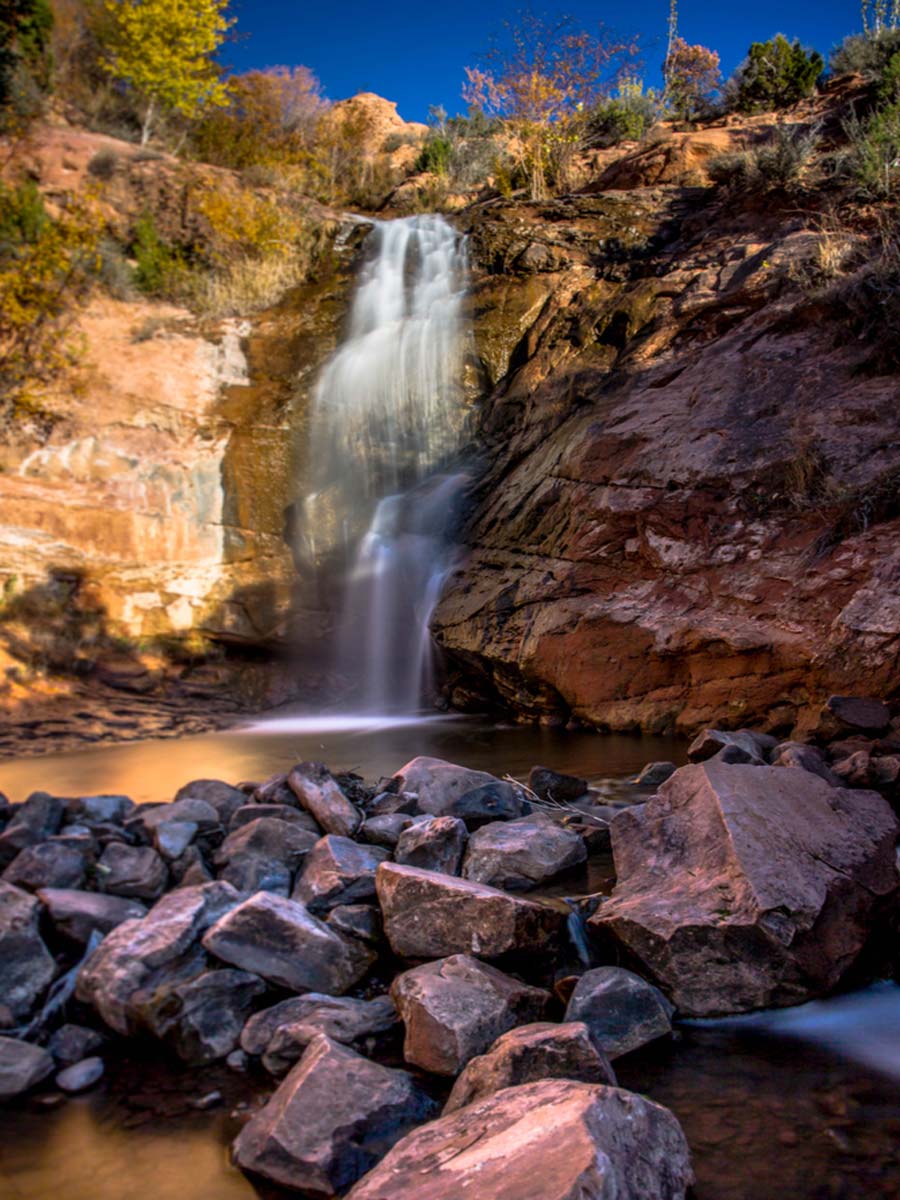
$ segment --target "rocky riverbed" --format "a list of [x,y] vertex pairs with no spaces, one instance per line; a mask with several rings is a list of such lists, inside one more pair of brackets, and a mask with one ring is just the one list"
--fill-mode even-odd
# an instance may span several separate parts
[[[900,723],[881,702],[833,697],[808,743],[782,743],[758,732],[706,730],[691,743],[688,766],[650,763],[642,778],[657,790],[642,804],[613,809],[579,779],[535,766],[526,785],[438,759],[419,757],[377,783],[308,762],[261,782],[193,781],[162,805],[111,795],[63,798],[44,791],[0,808],[0,1099],[16,1104],[28,1092],[44,1105],[91,1088],[154,1045],[197,1072],[224,1071],[236,1116],[233,1159],[259,1185],[320,1198],[348,1192],[357,1200],[420,1198],[682,1197],[692,1185],[695,1132],[659,1102],[667,1093],[659,1065],[642,1065],[647,1049],[691,1035],[683,1019],[793,1005],[890,970],[896,919]],[[567,882],[611,848],[615,879],[599,893],[563,902]]]

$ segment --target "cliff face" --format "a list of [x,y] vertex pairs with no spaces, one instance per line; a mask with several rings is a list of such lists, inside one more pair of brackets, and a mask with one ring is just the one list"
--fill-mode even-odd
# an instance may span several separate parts
[[689,730],[712,721],[785,729],[810,723],[827,693],[896,691],[900,661],[900,425],[897,378],[865,370],[870,348],[849,337],[797,284],[821,255],[821,224],[786,204],[739,205],[702,184],[703,146],[670,146],[642,150],[604,176],[606,191],[542,205],[497,202],[473,209],[468,225],[476,279],[473,308],[478,345],[492,388],[483,410],[481,451],[490,464],[473,497],[466,561],[450,582],[436,615],[435,632],[448,657],[452,700],[463,707],[492,702],[522,718],[626,728]]

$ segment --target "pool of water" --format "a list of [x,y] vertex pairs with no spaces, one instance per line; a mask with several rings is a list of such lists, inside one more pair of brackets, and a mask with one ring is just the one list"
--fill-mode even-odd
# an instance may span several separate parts
[[605,735],[593,732],[573,733],[537,727],[505,726],[472,717],[444,716],[400,720],[277,713],[237,728],[174,739],[142,741],[0,761],[0,790],[13,800],[22,800],[32,791],[41,790],[60,795],[126,794],[136,801],[168,801],[184,783],[197,778],[215,778],[233,782],[264,779],[304,760],[322,761],[335,771],[356,771],[373,781],[391,774],[416,755],[440,757],[502,776],[525,777],[532,766],[541,765],[583,777],[614,794],[625,780],[650,760],[685,761],[685,743],[682,739],[633,735]]

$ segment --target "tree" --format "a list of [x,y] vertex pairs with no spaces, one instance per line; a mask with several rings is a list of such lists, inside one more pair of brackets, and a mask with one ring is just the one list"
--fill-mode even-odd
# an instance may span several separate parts
[[768,42],[752,43],[746,60],[737,70],[729,85],[735,107],[744,113],[789,106],[812,93],[825,66],[824,60],[818,52],[804,49],[797,39],[791,44],[783,35],[779,34]]
[[106,9],[112,19],[105,33],[105,68],[113,77],[128,84],[137,94],[142,111],[141,145],[148,143],[160,112],[173,112],[193,119],[208,107],[228,104],[228,92],[213,57],[235,20],[226,17],[227,0],[106,0]]
[[900,25],[900,0],[861,0],[861,13],[864,31],[869,37],[877,37],[887,30],[897,29]]
[[683,38],[675,37],[663,69],[666,85],[666,98],[678,117],[685,121],[693,121],[708,107],[721,82],[719,54],[701,45],[689,45]]
[[[53,26],[53,14],[48,0],[5,0],[0,6],[0,106],[30,109],[34,107],[30,93],[39,93],[48,90],[50,83],[50,63],[49,44]],[[20,112],[23,117],[31,112]]]
[[564,159],[577,145],[591,109],[612,91],[629,65],[633,69],[637,48],[636,40],[619,40],[601,28],[597,36],[573,27],[568,17],[552,23],[526,12],[516,24],[506,22],[504,43],[495,45],[485,57],[483,67],[466,68],[465,101],[484,112],[504,118],[515,138],[515,152],[519,165],[528,179],[531,199],[544,199],[552,154]]

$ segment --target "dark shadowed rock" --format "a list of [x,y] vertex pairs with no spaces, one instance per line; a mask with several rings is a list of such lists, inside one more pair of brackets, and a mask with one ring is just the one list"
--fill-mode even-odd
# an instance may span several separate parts
[[835,733],[850,731],[863,731],[875,734],[883,732],[890,725],[891,715],[888,706],[879,700],[870,698],[831,696],[826,704],[823,724],[833,724]]
[[172,1047],[181,1059],[190,1065],[202,1065],[224,1058],[237,1047],[243,1027],[257,1000],[267,988],[260,978],[246,971],[226,968],[206,971],[192,979],[181,982],[166,982],[155,988],[140,989],[131,999],[131,1010],[142,1027]]
[[682,1200],[693,1179],[687,1142],[675,1116],[667,1109],[624,1089],[566,1080],[547,1080],[502,1090],[410,1133],[351,1191],[348,1200],[484,1200]]
[[236,810],[247,802],[247,797],[244,792],[222,781],[214,780],[196,780],[185,785],[175,794],[174,803],[190,798],[206,802],[216,811],[219,823],[227,828],[231,818]]
[[471,834],[461,873],[468,880],[499,888],[520,890],[532,888],[585,861],[587,853],[583,839],[576,831],[565,827],[548,815],[540,814],[513,821],[487,824]]
[[674,1012],[672,1005],[658,989],[630,971],[614,966],[606,966],[589,971],[579,979],[566,1010],[566,1021],[582,1022],[588,1027],[595,1041],[610,1059],[615,1059],[657,1038],[671,1033],[671,1018]]
[[397,842],[394,856],[395,862],[450,875],[458,875],[468,835],[465,823],[454,817],[436,817],[430,820],[420,821],[411,825],[403,832]]
[[313,912],[324,912],[338,905],[346,905],[375,898],[375,873],[379,865],[390,855],[385,848],[360,844],[346,837],[328,835],[317,841],[306,858],[293,890],[292,898],[303,903]]
[[578,799],[588,791],[588,785],[586,780],[539,766],[534,766],[529,773],[528,784],[530,789],[539,799],[560,802],[570,802]]
[[418,796],[407,792],[397,791],[381,792],[369,802],[366,809],[368,816],[375,817],[386,815],[420,815],[421,811],[418,803]]
[[241,898],[229,884],[217,881],[196,887],[179,889],[162,898],[143,919],[125,921],[106,936],[79,972],[76,988],[77,999],[91,1005],[111,1028],[124,1036],[135,1031],[136,1017],[131,1008],[132,996],[141,989],[155,989],[169,982],[192,978],[205,968],[205,958],[199,937]]
[[362,813],[348,798],[325,766],[317,763],[301,763],[294,767],[288,775],[288,784],[304,809],[310,813],[326,833],[346,837],[353,837],[358,831],[362,823]]
[[476,771],[442,760],[420,755],[402,767],[392,781],[397,791],[416,794],[420,811],[436,816],[454,816],[463,820],[470,827],[489,821],[515,818],[527,814],[528,806],[520,792],[513,785],[481,771]]
[[646,764],[634,782],[640,786],[656,787],[665,782],[677,769],[676,764],[668,761],[657,761]]
[[28,1091],[54,1072],[55,1066],[52,1055],[45,1049],[19,1040],[0,1036],[0,1102],[12,1099]]
[[0,882],[0,1004],[11,1012],[14,1018],[25,1018],[56,974],[55,964],[39,933],[38,924],[41,907],[37,898],[11,884]]
[[514,951],[523,953],[546,952],[558,942],[565,924],[565,916],[554,908],[509,895],[497,889],[453,877],[393,863],[382,863],[376,875],[377,892],[383,915],[386,935],[395,954],[408,958],[439,958],[458,953],[469,953],[491,959]]
[[174,887],[198,886],[212,880],[213,875],[203,855],[198,846],[191,844],[181,856],[169,863],[170,876]]
[[241,826],[231,832],[216,852],[214,861],[219,871],[219,877],[233,884],[238,890],[248,893],[263,890],[288,895],[296,871],[316,842],[318,836],[300,825],[270,817],[261,818]]
[[[399,1027],[400,1020],[390,996],[383,996],[370,1001],[339,997],[316,996],[316,1003],[310,1005],[305,1013],[296,1017],[289,1023],[279,1025],[262,1054],[263,1065],[272,1074],[278,1076],[285,1074],[301,1056],[315,1036],[321,1033],[342,1044],[352,1044],[390,1032]],[[310,999],[313,994],[302,999]]]
[[135,806],[130,798],[120,795],[98,795],[78,798],[68,804],[70,816],[91,823],[122,823],[132,812]]
[[592,1038],[588,1028],[583,1022],[569,1022],[564,1024],[538,1023],[520,1026],[501,1036],[485,1054],[470,1060],[456,1081],[443,1111],[446,1115],[502,1089],[546,1079],[567,1079],[590,1083],[616,1084],[615,1074],[606,1056]]
[[78,944],[86,944],[95,929],[103,936],[127,920],[143,917],[147,911],[146,907],[137,900],[74,889],[45,888],[38,891],[38,897],[56,931]]
[[459,954],[431,963],[427,963],[403,973],[394,980],[391,995],[405,1025],[404,1057],[409,1062],[439,1075],[456,1075],[473,1056],[484,1053],[500,1035],[516,1026],[545,1018],[552,1003],[551,995],[542,989],[531,987],[467,955]]
[[712,729],[706,729],[696,736],[688,748],[688,757],[691,763],[703,762],[724,751],[728,753],[727,761],[735,764],[742,763],[751,763],[755,765],[765,765],[768,760],[768,754],[775,749],[778,743],[776,738],[749,730],[728,731]]
[[55,1084],[59,1089],[68,1094],[78,1094],[87,1090],[98,1082],[104,1074],[104,1063],[102,1058],[94,1056],[85,1059],[64,1069],[57,1074]]
[[302,828],[306,829],[317,837],[322,836],[322,831],[311,814],[296,807],[281,803],[249,803],[240,807],[232,814],[228,828],[232,832],[253,821],[263,818],[272,818],[288,822]]
[[360,831],[360,837],[369,844],[382,846],[390,850],[394,849],[402,833],[413,824],[417,822],[428,821],[432,818],[422,815],[414,818],[404,813],[396,812],[370,817],[365,820]]
[[26,848],[20,852],[3,873],[2,878],[7,882],[31,891],[46,887],[77,888],[83,882],[86,872],[86,853],[60,842],[47,841]]
[[66,814],[66,806],[63,800],[45,793],[35,792],[23,804],[14,806],[12,816],[0,836],[0,869],[4,869],[13,861],[20,851],[57,833]]
[[67,1023],[54,1032],[48,1043],[48,1049],[57,1064],[62,1067],[73,1065],[95,1055],[106,1043],[106,1038],[96,1030],[80,1025]]
[[623,811],[612,824],[612,840],[618,883],[611,897],[602,903],[588,925],[611,935],[639,960],[685,1015],[711,1015],[800,1002],[835,986],[864,946],[875,905],[896,893],[895,840],[899,826],[886,800],[875,792],[837,789],[807,771],[709,763],[681,768],[646,804]]
[[203,944],[209,952],[221,960],[259,975],[271,983],[296,992],[314,991],[336,994],[344,992],[364,975],[377,956],[364,942],[343,936],[312,915],[302,903],[260,891],[226,914],[204,937]]
[[150,847],[131,846],[121,843],[109,843],[97,863],[98,878],[105,892],[121,896],[150,900],[155,900],[162,894],[168,884],[168,870],[160,855]]
[[773,766],[805,770],[822,778],[832,786],[841,787],[843,782],[829,767],[822,751],[814,746],[801,743],[792,742],[780,744],[773,753]]
[[234,1144],[234,1156],[240,1167],[311,1197],[328,1197],[345,1189],[373,1167],[404,1134],[434,1114],[438,1105],[422,1091],[410,1074],[380,1066],[319,1034],[267,1104],[247,1123]]
[[328,925],[345,935],[358,938],[377,946],[383,939],[383,923],[380,909],[374,905],[354,904],[352,905],[340,905],[331,910],[325,919]]

